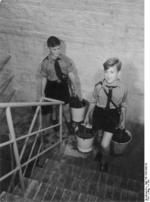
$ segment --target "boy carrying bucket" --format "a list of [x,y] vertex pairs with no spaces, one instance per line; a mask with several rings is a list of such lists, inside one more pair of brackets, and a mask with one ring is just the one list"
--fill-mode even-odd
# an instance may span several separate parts
[[[74,66],[72,60],[61,52],[61,40],[58,38],[54,36],[50,36],[47,40],[47,46],[49,50],[49,55],[43,60],[41,64],[40,73],[42,77],[42,97],[44,97],[51,98],[59,100],[64,101],[63,110],[68,128],[70,133],[72,132],[72,127],[70,114],[69,107],[70,96],[69,85],[69,81],[71,84],[72,90],[76,96],[76,93],[74,68]],[[57,125],[58,121],[58,114],[55,106],[49,107],[51,106],[44,106],[42,108],[43,122],[43,126],[44,128],[49,126],[50,116],[51,114],[52,123]],[[48,133],[47,136],[49,135]]]
[[126,112],[127,90],[126,88],[119,78],[119,74],[121,69],[122,64],[118,58],[110,58],[103,64],[104,70],[104,79],[96,84],[94,89],[93,98],[92,102],[91,102],[85,118],[85,124],[89,123],[91,113],[93,109],[92,122],[93,120],[93,130],[98,132],[98,136],[102,136],[99,148],[98,147],[99,152],[97,153],[96,157],[100,162],[100,170],[103,171],[107,171],[108,169],[108,165],[110,149],[110,144],[114,133],[116,128],[119,128],[124,129],[125,127]]

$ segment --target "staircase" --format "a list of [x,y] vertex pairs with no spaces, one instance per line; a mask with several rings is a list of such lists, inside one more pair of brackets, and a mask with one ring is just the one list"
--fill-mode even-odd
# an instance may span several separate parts
[[110,173],[100,172],[99,169],[98,163],[94,161],[91,154],[81,155],[77,157],[69,156],[64,152],[66,147],[65,144],[61,150],[58,147],[49,152],[41,159],[30,177],[30,178],[25,177],[25,187],[24,198],[19,186],[17,185],[12,193],[3,194],[0,201],[15,202],[23,202],[21,201],[29,202],[33,201],[38,202],[46,202],[51,201],[56,202],[60,201],[69,202],[115,202],[117,201],[122,202],[126,201],[130,202],[133,201],[140,202],[144,201],[144,186],[142,182],[135,180],[126,178],[118,175],[114,172],[115,168],[110,168]]

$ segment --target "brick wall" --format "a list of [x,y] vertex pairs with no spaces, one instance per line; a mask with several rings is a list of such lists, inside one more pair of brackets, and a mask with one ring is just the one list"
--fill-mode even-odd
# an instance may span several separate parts
[[128,118],[135,121],[143,122],[143,104],[144,96],[143,91],[144,87],[143,40],[143,0],[125,0],[123,1],[117,0],[45,0],[3,0],[0,4],[0,54],[4,55],[9,53],[12,57],[10,63],[10,67],[14,73],[15,77],[13,85],[17,92],[16,100],[27,100],[31,101],[37,99],[37,89],[39,89],[39,85],[40,80],[37,74],[37,70],[41,61],[47,55],[46,40],[49,35],[56,35],[66,42],[66,54],[73,59],[77,69],[81,85],[82,95],[87,98],[89,97],[93,88],[94,84],[102,78],[102,63],[108,58],[112,56],[117,56],[122,60],[123,64],[122,78],[129,88]]

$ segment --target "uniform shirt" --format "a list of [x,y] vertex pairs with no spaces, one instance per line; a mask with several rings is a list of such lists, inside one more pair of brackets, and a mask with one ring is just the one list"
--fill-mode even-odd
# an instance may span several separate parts
[[[92,103],[95,103],[97,107],[105,108],[106,106],[108,97],[104,91],[104,88],[108,94],[108,90],[109,92],[108,86],[112,86],[114,87],[112,91],[112,99],[111,99],[115,104],[118,108],[119,106],[123,107],[126,107],[127,101],[127,89],[122,82],[118,79],[112,83],[110,84],[107,83],[105,79],[102,81],[102,85],[100,82],[97,84],[95,86],[93,94]],[[110,109],[114,109],[116,108],[110,101]]]
[[[41,66],[41,67],[40,71],[41,75],[51,81],[54,81],[59,80],[59,79],[56,74],[54,64],[55,64],[55,60],[53,59],[51,55],[49,55],[42,61]],[[73,72],[74,68],[73,64],[71,60],[71,59],[66,56],[62,54],[60,54],[59,57],[59,61],[58,61],[61,68],[62,74],[63,72],[66,76],[67,75],[71,72]]]

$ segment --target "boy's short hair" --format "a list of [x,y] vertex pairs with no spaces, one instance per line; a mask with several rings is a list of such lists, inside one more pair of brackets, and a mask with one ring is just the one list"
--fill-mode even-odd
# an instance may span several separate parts
[[55,47],[60,45],[61,43],[60,39],[54,36],[52,36],[48,38],[47,41],[47,46],[50,47]]
[[114,58],[110,58],[103,64],[104,70],[107,70],[111,67],[115,65],[116,65],[118,71],[122,70],[121,69],[122,64],[120,60],[118,58],[112,57]]

